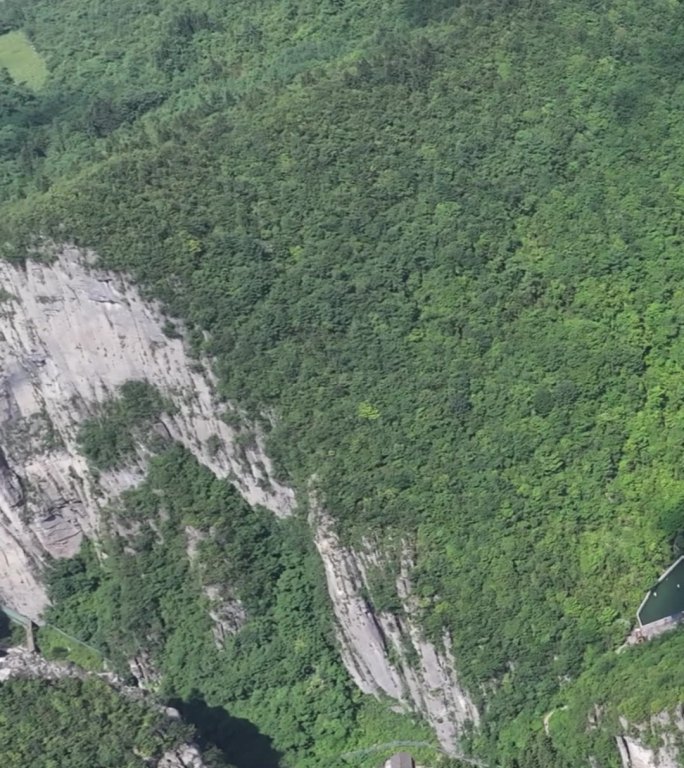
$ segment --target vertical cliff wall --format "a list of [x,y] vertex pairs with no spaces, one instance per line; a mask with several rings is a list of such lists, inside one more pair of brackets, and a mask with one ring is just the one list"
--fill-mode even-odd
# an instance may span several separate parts
[[478,725],[479,719],[477,708],[458,680],[455,661],[450,650],[449,638],[445,637],[439,647],[425,639],[419,625],[417,604],[411,593],[410,574],[412,563],[407,547],[402,547],[395,588],[403,609],[399,613],[375,611],[364,595],[370,594],[369,572],[374,568],[392,572],[378,547],[368,542],[358,551],[343,545],[335,531],[333,521],[319,509],[312,516],[316,545],[324,563],[328,588],[337,621],[340,647],[344,663],[359,688],[367,694],[385,695],[421,712],[433,727],[444,749],[450,753],[457,754],[459,736],[466,727]]
[[673,714],[665,712],[653,717],[649,723],[636,727],[632,726],[622,717],[620,723],[626,735],[617,736],[616,740],[623,768],[679,768],[682,764],[680,755],[684,754],[682,750],[684,743],[684,706],[680,705],[679,710]]
[[[101,507],[144,478],[145,453],[128,465],[93,477],[76,441],[80,426],[128,380],[146,380],[173,403],[173,412],[162,414],[159,426],[170,439],[178,440],[218,476],[228,478],[251,505],[261,504],[282,518],[294,512],[295,493],[276,479],[257,427],[232,411],[229,423],[242,422],[238,431],[221,418],[231,407],[216,400],[210,370],[189,357],[182,340],[164,335],[164,317],[156,304],[143,301],[137,290],[118,275],[93,268],[88,254],[70,247],[59,250],[51,263],[29,262],[23,268],[0,262],[0,583],[0,602],[37,619],[48,602],[40,575],[48,557],[69,557],[77,552],[84,536],[97,538]],[[341,546],[329,519],[319,515],[315,523],[315,539],[324,564],[337,623],[341,654],[348,669],[361,691],[386,696],[423,713],[433,725],[444,747],[454,751],[460,729],[467,723],[477,723],[477,710],[459,685],[447,643],[439,649],[421,637],[410,593],[408,560],[396,585],[405,608],[401,616],[374,613],[361,595],[368,587],[367,569],[373,564],[371,551],[355,552]],[[225,585],[208,586],[218,644],[245,619],[239,601],[223,594]],[[192,559],[193,545],[189,539],[188,556]]]
[[163,335],[164,318],[156,305],[143,301],[137,291],[118,276],[89,268],[86,255],[72,248],[63,249],[51,264],[28,262],[24,269],[0,262],[0,600],[35,619],[45,607],[46,597],[38,576],[47,556],[66,557],[78,551],[82,537],[96,535],[100,506],[141,480],[145,467],[136,465],[101,475],[95,483],[77,446],[78,425],[97,411],[97,405],[114,396],[117,388],[128,380],[146,380],[159,389],[175,406],[173,413],[160,418],[170,437],[181,442],[220,477],[228,477],[250,504],[261,504],[281,517],[293,512],[294,492],[276,480],[258,430],[242,418],[241,436],[221,418],[229,407],[214,400],[211,373],[188,357],[182,340]]

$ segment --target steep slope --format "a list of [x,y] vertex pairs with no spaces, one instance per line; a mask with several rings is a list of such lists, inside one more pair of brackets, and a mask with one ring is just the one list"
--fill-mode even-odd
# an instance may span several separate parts
[[45,605],[45,593],[34,577],[46,556],[71,557],[78,551],[83,535],[94,537],[99,527],[98,509],[139,482],[144,473],[144,458],[93,477],[77,444],[78,427],[127,381],[143,380],[154,384],[169,396],[173,412],[160,417],[159,426],[169,438],[180,441],[219,476],[229,476],[249,503],[262,505],[283,516],[292,513],[294,493],[273,479],[271,463],[263,451],[262,438],[244,420],[241,426],[250,439],[237,446],[237,430],[220,417],[228,410],[213,399],[210,373],[187,357],[181,338],[169,338],[162,333],[163,321],[158,309],[142,302],[137,293],[114,275],[89,271],[83,254],[68,249],[60,252],[52,265],[30,262],[22,269],[1,264],[0,281],[6,295],[0,313],[0,365],[3,373],[2,386],[3,417],[0,426],[0,437],[5,453],[2,464],[2,550],[5,558],[0,575],[0,591],[4,603],[36,619]]
[[[680,744],[684,730],[684,721],[680,713],[673,724],[668,715],[654,718],[651,722],[651,739],[655,735],[656,746],[650,746],[644,742],[649,740],[644,727],[639,737],[621,736],[616,737],[623,768],[651,768],[655,765],[659,768],[677,768],[681,767],[680,754]],[[628,726],[627,722],[623,722],[624,727]],[[665,734],[663,739],[663,730]]]
[[[0,595],[2,603],[38,620],[48,604],[43,579],[47,558],[69,558],[77,554],[85,538],[97,540],[112,533],[102,522],[103,509],[142,483],[152,452],[141,434],[132,454],[98,469],[90,465],[83,431],[127,382],[148,381],[166,398],[165,408],[149,426],[163,446],[177,440],[218,477],[228,477],[248,504],[265,507],[279,518],[293,514],[295,499],[292,489],[276,481],[258,429],[214,397],[211,372],[188,356],[177,327],[170,338],[161,331],[166,325],[157,307],[142,300],[136,289],[116,275],[89,267],[87,254],[66,247],[49,263],[29,261],[24,268],[1,264],[0,283],[7,295],[0,320],[0,350],[4,380],[5,418],[0,427],[5,452],[1,543],[6,565],[0,572]],[[329,587],[340,628],[342,658],[364,693],[380,692],[416,708],[435,726],[444,748],[456,751],[460,724],[477,721],[477,711],[461,688],[449,662],[423,636],[409,612],[403,625],[386,616],[375,617],[360,595],[364,581],[349,579],[349,570],[363,569],[363,560],[341,545],[329,521],[316,523],[317,541],[330,580]],[[231,584],[206,585],[216,632],[224,640],[245,622],[245,613],[239,602],[229,598]],[[377,665],[358,676],[356,653],[372,646]],[[195,561],[204,534],[188,525],[188,558]],[[416,658],[402,661],[400,674],[389,659],[408,643]],[[359,606],[369,620],[366,626],[357,627]],[[121,424],[118,429],[135,429],[136,424]]]
[[398,605],[392,610],[374,610],[369,601],[372,597],[369,575],[371,569],[386,573],[394,571],[380,542],[365,542],[360,553],[342,545],[330,517],[319,511],[313,518],[315,542],[324,564],[328,588],[338,625],[338,635],[343,662],[358,686],[366,694],[382,693],[392,698],[409,702],[424,715],[435,730],[441,744],[448,753],[459,753],[459,741],[464,732],[476,726],[479,720],[478,710],[458,679],[458,667],[450,651],[450,638],[447,633],[440,644],[428,642],[420,627],[417,606],[411,592],[410,575],[413,564],[407,552],[400,552],[400,573],[395,586]]
[[[222,3],[211,0],[146,0],[133,6],[121,0],[83,10],[81,0],[6,2],[2,5],[12,26],[25,26],[51,72],[40,94],[3,83],[5,122],[0,143],[3,255],[18,262],[47,237],[93,248],[107,268],[122,271],[184,321],[193,350],[213,360],[219,396],[266,420],[268,454],[297,491],[302,516],[312,488],[335,525],[318,532],[321,547],[339,537],[330,592],[345,592],[361,627],[374,638],[368,650],[341,629],[348,665],[360,682],[374,663],[382,691],[412,687],[403,662],[420,649],[392,640],[395,626],[410,619],[442,659],[454,656],[459,684],[476,700],[481,724],[473,746],[493,763],[614,761],[620,714],[638,724],[682,697],[677,635],[663,639],[662,691],[643,684],[650,651],[639,647],[622,662],[614,653],[628,633],[641,595],[684,542],[681,424],[684,380],[681,164],[684,142],[681,118],[683,7],[659,0],[647,11],[625,0],[565,2],[300,0]],[[272,633],[282,629],[296,649],[314,644],[297,623],[293,584],[311,584],[324,576],[272,549],[273,522],[259,518],[237,560],[266,571],[279,585],[268,597]],[[148,538],[129,547],[151,568],[158,537],[140,510],[168,514],[147,485],[130,514]],[[170,474],[190,460],[174,453],[153,466],[157,479],[181,493]],[[588,722],[594,703],[608,698],[600,755]],[[302,684],[297,726],[317,739]],[[176,642],[167,669],[183,678],[186,646]],[[546,741],[543,715],[568,703],[574,721],[556,715]],[[310,658],[287,679],[316,685]],[[176,516],[172,539],[179,548],[184,511],[166,500]],[[623,714],[608,681],[633,710]],[[457,694],[433,708],[459,709]],[[214,508],[201,534],[223,519]],[[244,676],[236,687],[258,698]],[[254,531],[267,529],[265,553]],[[279,568],[289,558],[289,588]],[[404,552],[412,564],[406,592]],[[256,675],[274,700],[267,674]]]

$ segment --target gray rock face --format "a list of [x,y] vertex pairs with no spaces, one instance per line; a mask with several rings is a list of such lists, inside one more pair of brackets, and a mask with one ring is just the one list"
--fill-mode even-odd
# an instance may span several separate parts
[[[672,714],[665,712],[652,718],[650,724],[632,728],[625,719],[621,718],[620,723],[625,732],[631,732],[631,735],[617,736],[616,741],[622,762],[623,768],[681,768],[679,744],[684,736],[684,708],[680,705],[679,710]],[[648,746],[645,742],[652,745],[654,737],[659,746]]]
[[246,622],[247,616],[244,606],[231,592],[230,588],[222,585],[207,585],[204,590],[206,596],[209,600],[211,605],[209,613],[213,623],[213,635],[217,647],[223,647],[227,638],[237,633]]
[[24,495],[22,486],[18,476],[11,470],[3,453],[0,450],[0,497],[2,505],[9,508],[16,508],[22,506],[24,501]]
[[[165,321],[158,307],[142,300],[137,290],[116,275],[92,269],[90,255],[65,247],[50,265],[29,261],[24,270],[0,262],[0,287],[15,298],[0,304],[0,442],[6,461],[0,463],[0,601],[37,620],[48,602],[39,577],[47,557],[67,557],[76,553],[84,537],[97,538],[102,506],[143,480],[147,458],[143,450],[132,465],[101,474],[95,482],[77,444],[78,427],[127,380],[148,380],[176,406],[173,414],[164,414],[157,429],[166,438],[179,441],[218,476],[229,478],[250,505],[260,504],[282,517],[291,514],[296,503],[293,491],[277,481],[258,429],[215,398],[212,373],[189,358],[181,338],[168,339],[161,331]],[[316,543],[326,568],[327,582],[339,628],[340,648],[344,662],[360,689],[376,695],[384,694],[425,714],[447,750],[455,751],[459,731],[465,724],[478,722],[478,712],[457,681],[447,637],[439,649],[421,636],[410,591],[410,559],[406,557],[396,587],[405,609],[401,615],[374,614],[361,596],[368,586],[368,569],[376,565],[372,551],[355,552],[341,546],[330,521],[321,515],[315,522]],[[205,585],[217,644],[222,644],[245,620],[244,610],[227,585]],[[188,558],[195,559],[201,541],[188,530]],[[240,434],[220,417],[227,414],[244,425]]]
[[204,768],[205,764],[199,750],[195,745],[187,744],[183,744],[178,747],[164,754],[157,764],[157,768]]
[[408,552],[404,550],[396,587],[403,609],[401,615],[385,612],[374,613],[363,596],[369,589],[368,571],[383,565],[380,556],[369,544],[358,552],[342,545],[330,518],[319,511],[311,518],[315,529],[315,542],[324,563],[328,588],[337,621],[341,654],[346,667],[359,688],[367,694],[384,694],[422,713],[434,729],[444,749],[451,754],[458,754],[458,736],[468,724],[478,725],[479,717],[476,707],[458,680],[448,637],[444,637],[442,647],[438,648],[423,637],[416,618],[417,606],[411,594],[409,575],[411,564]]
[[46,606],[46,596],[38,577],[47,556],[70,557],[79,549],[83,536],[97,536],[100,507],[144,477],[144,463],[101,475],[95,484],[77,447],[78,425],[128,380],[148,380],[176,405],[174,415],[164,414],[161,427],[169,437],[181,442],[220,477],[228,477],[249,503],[263,505],[281,517],[290,514],[295,504],[294,492],[276,481],[258,429],[243,419],[242,435],[252,435],[247,445],[221,417],[231,408],[214,400],[211,373],[188,357],[182,339],[168,339],[162,332],[164,320],[158,307],[142,300],[138,292],[118,276],[89,268],[90,255],[65,247],[51,264],[27,262],[25,270],[0,262],[0,285],[12,299],[0,303],[0,445],[4,452],[0,467],[0,601],[36,619]]

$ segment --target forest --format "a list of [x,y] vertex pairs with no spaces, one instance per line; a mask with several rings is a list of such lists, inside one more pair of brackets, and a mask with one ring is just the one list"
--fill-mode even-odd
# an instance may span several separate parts
[[[636,723],[676,704],[682,692],[681,633],[617,656],[643,595],[684,543],[684,258],[684,123],[684,7],[672,2],[521,0],[246,0],[83,1],[4,0],[0,30],[24,33],[48,68],[43,84],[0,72],[0,254],[8,259],[40,258],[44,238],[92,247],[105,267],[124,271],[186,325],[192,350],[213,360],[221,396],[258,415],[275,414],[267,445],[281,473],[305,495],[312,477],[346,540],[401,538],[415,551],[414,584],[428,638],[450,633],[460,675],[484,714],[468,750],[502,767],[578,765],[592,753],[612,767],[620,714]],[[426,731],[355,692],[337,657],[332,622],[303,510],[285,526],[246,506],[176,447],[160,452],[147,483],[111,514],[157,525],[164,493],[167,531],[143,524],[133,559],[114,535],[105,568],[85,549],[75,562],[56,564],[52,577],[55,617],[114,656],[144,642],[163,669],[163,695],[223,708],[266,733],[284,765],[313,766],[386,732]],[[220,535],[201,555],[213,580],[234,585],[250,620],[220,653],[213,645],[198,575],[179,557],[184,525],[219,527]],[[162,404],[150,393],[134,392],[82,432],[82,444],[95,468],[117,462]],[[601,729],[586,731],[586,715],[598,701],[608,714]],[[541,725],[545,712],[565,705],[546,738]],[[202,669],[188,650],[202,647]]]
[[[0,734],[3,763],[8,768],[25,768],[28,764],[40,768],[53,768],[65,765],[64,760],[68,755],[69,768],[142,768],[192,735],[192,730],[176,721],[166,721],[162,714],[141,703],[128,700],[116,693],[101,681],[67,678],[59,680],[15,679],[0,685]],[[224,762],[212,762],[209,755],[206,763],[213,768],[229,768]]]

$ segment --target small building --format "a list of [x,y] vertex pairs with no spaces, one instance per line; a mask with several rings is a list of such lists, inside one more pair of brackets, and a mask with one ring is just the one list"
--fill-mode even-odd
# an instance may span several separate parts
[[411,755],[405,752],[399,752],[392,756],[386,764],[386,768],[415,768],[415,763]]

